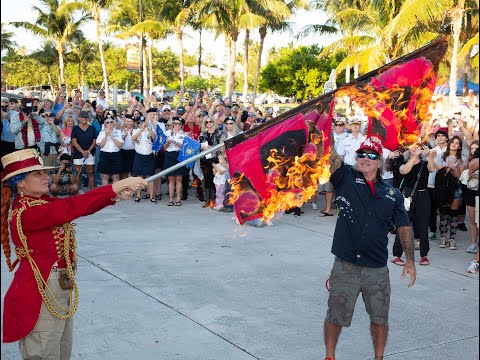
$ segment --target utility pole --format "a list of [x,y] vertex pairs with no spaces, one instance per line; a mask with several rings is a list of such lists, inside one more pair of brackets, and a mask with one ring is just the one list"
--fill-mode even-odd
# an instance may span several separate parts
[[[143,40],[143,32],[141,32],[140,45],[140,92],[143,97],[144,95],[144,86],[143,65],[143,60],[144,62],[143,55],[143,45],[144,47]],[[140,23],[143,22],[143,17],[142,0],[139,0],[139,19]]]

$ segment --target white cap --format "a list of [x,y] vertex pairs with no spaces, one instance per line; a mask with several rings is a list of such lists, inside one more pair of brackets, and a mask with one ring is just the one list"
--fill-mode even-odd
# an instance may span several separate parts
[[171,110],[171,107],[169,105],[165,105],[162,107],[162,111],[164,111],[168,109],[169,110]]

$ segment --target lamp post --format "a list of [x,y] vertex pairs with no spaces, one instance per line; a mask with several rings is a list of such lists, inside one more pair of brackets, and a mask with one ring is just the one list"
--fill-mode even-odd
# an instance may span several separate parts
[[[144,59],[143,58],[143,50],[144,42],[143,31],[141,32],[140,45],[140,73],[140,92],[143,98],[144,92],[144,86],[143,67],[143,63]],[[142,0],[139,0],[139,19],[140,23],[143,22],[143,17]]]

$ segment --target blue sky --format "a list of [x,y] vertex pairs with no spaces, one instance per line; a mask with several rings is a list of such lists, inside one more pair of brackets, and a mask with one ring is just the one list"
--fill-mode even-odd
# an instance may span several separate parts
[[[1,21],[6,24],[13,21],[22,21],[35,22],[32,6],[40,3],[35,0],[1,0]],[[298,41],[288,34],[270,34],[266,36],[265,47],[267,51],[272,47],[280,47],[285,46],[289,43],[310,45],[316,43],[320,45],[327,45],[333,41],[333,37],[308,38]],[[206,51],[214,55],[217,65],[221,65],[225,58],[225,48],[223,38],[215,40],[213,34],[202,33],[202,42],[205,46],[208,44],[214,44],[209,49],[207,46]],[[9,31],[15,32],[15,40],[19,46],[24,46],[30,51],[34,50],[39,48],[42,39],[34,36],[25,30],[8,27]],[[302,11],[292,20],[297,30],[307,24],[324,23],[326,20],[326,15],[320,11],[310,12],[306,12]],[[198,34],[191,30],[187,29],[184,39],[184,46],[188,53],[192,53],[196,50],[198,41]],[[161,50],[169,46],[178,53],[179,49],[176,39],[173,36],[165,40],[156,42],[155,46]],[[85,26],[83,30],[89,39],[94,40],[94,24],[92,22]],[[242,32],[237,43],[237,49],[240,49],[243,43],[244,35]],[[124,42],[113,37],[108,39],[118,45],[124,44]],[[251,36],[254,41],[259,41],[258,33],[254,31]]]

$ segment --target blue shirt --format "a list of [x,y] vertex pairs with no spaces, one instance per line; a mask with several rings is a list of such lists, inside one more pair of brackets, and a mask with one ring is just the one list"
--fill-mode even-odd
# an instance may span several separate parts
[[1,139],[2,141],[14,143],[16,134],[12,133],[10,129],[10,122],[9,120],[4,118],[2,121],[3,129],[2,127]]
[[57,115],[64,106],[65,105],[61,103],[57,103],[57,105],[56,103],[52,110],[55,115]]
[[392,219],[396,226],[410,226],[408,214],[404,207],[403,198],[399,190],[385,183],[381,178],[374,183],[375,194],[373,194],[363,175],[352,167],[342,163],[341,167],[333,173],[330,180],[336,190],[336,198],[339,214],[335,230],[331,252],[342,260],[361,266],[373,268],[379,268],[387,265],[388,255],[388,241],[389,225]]

